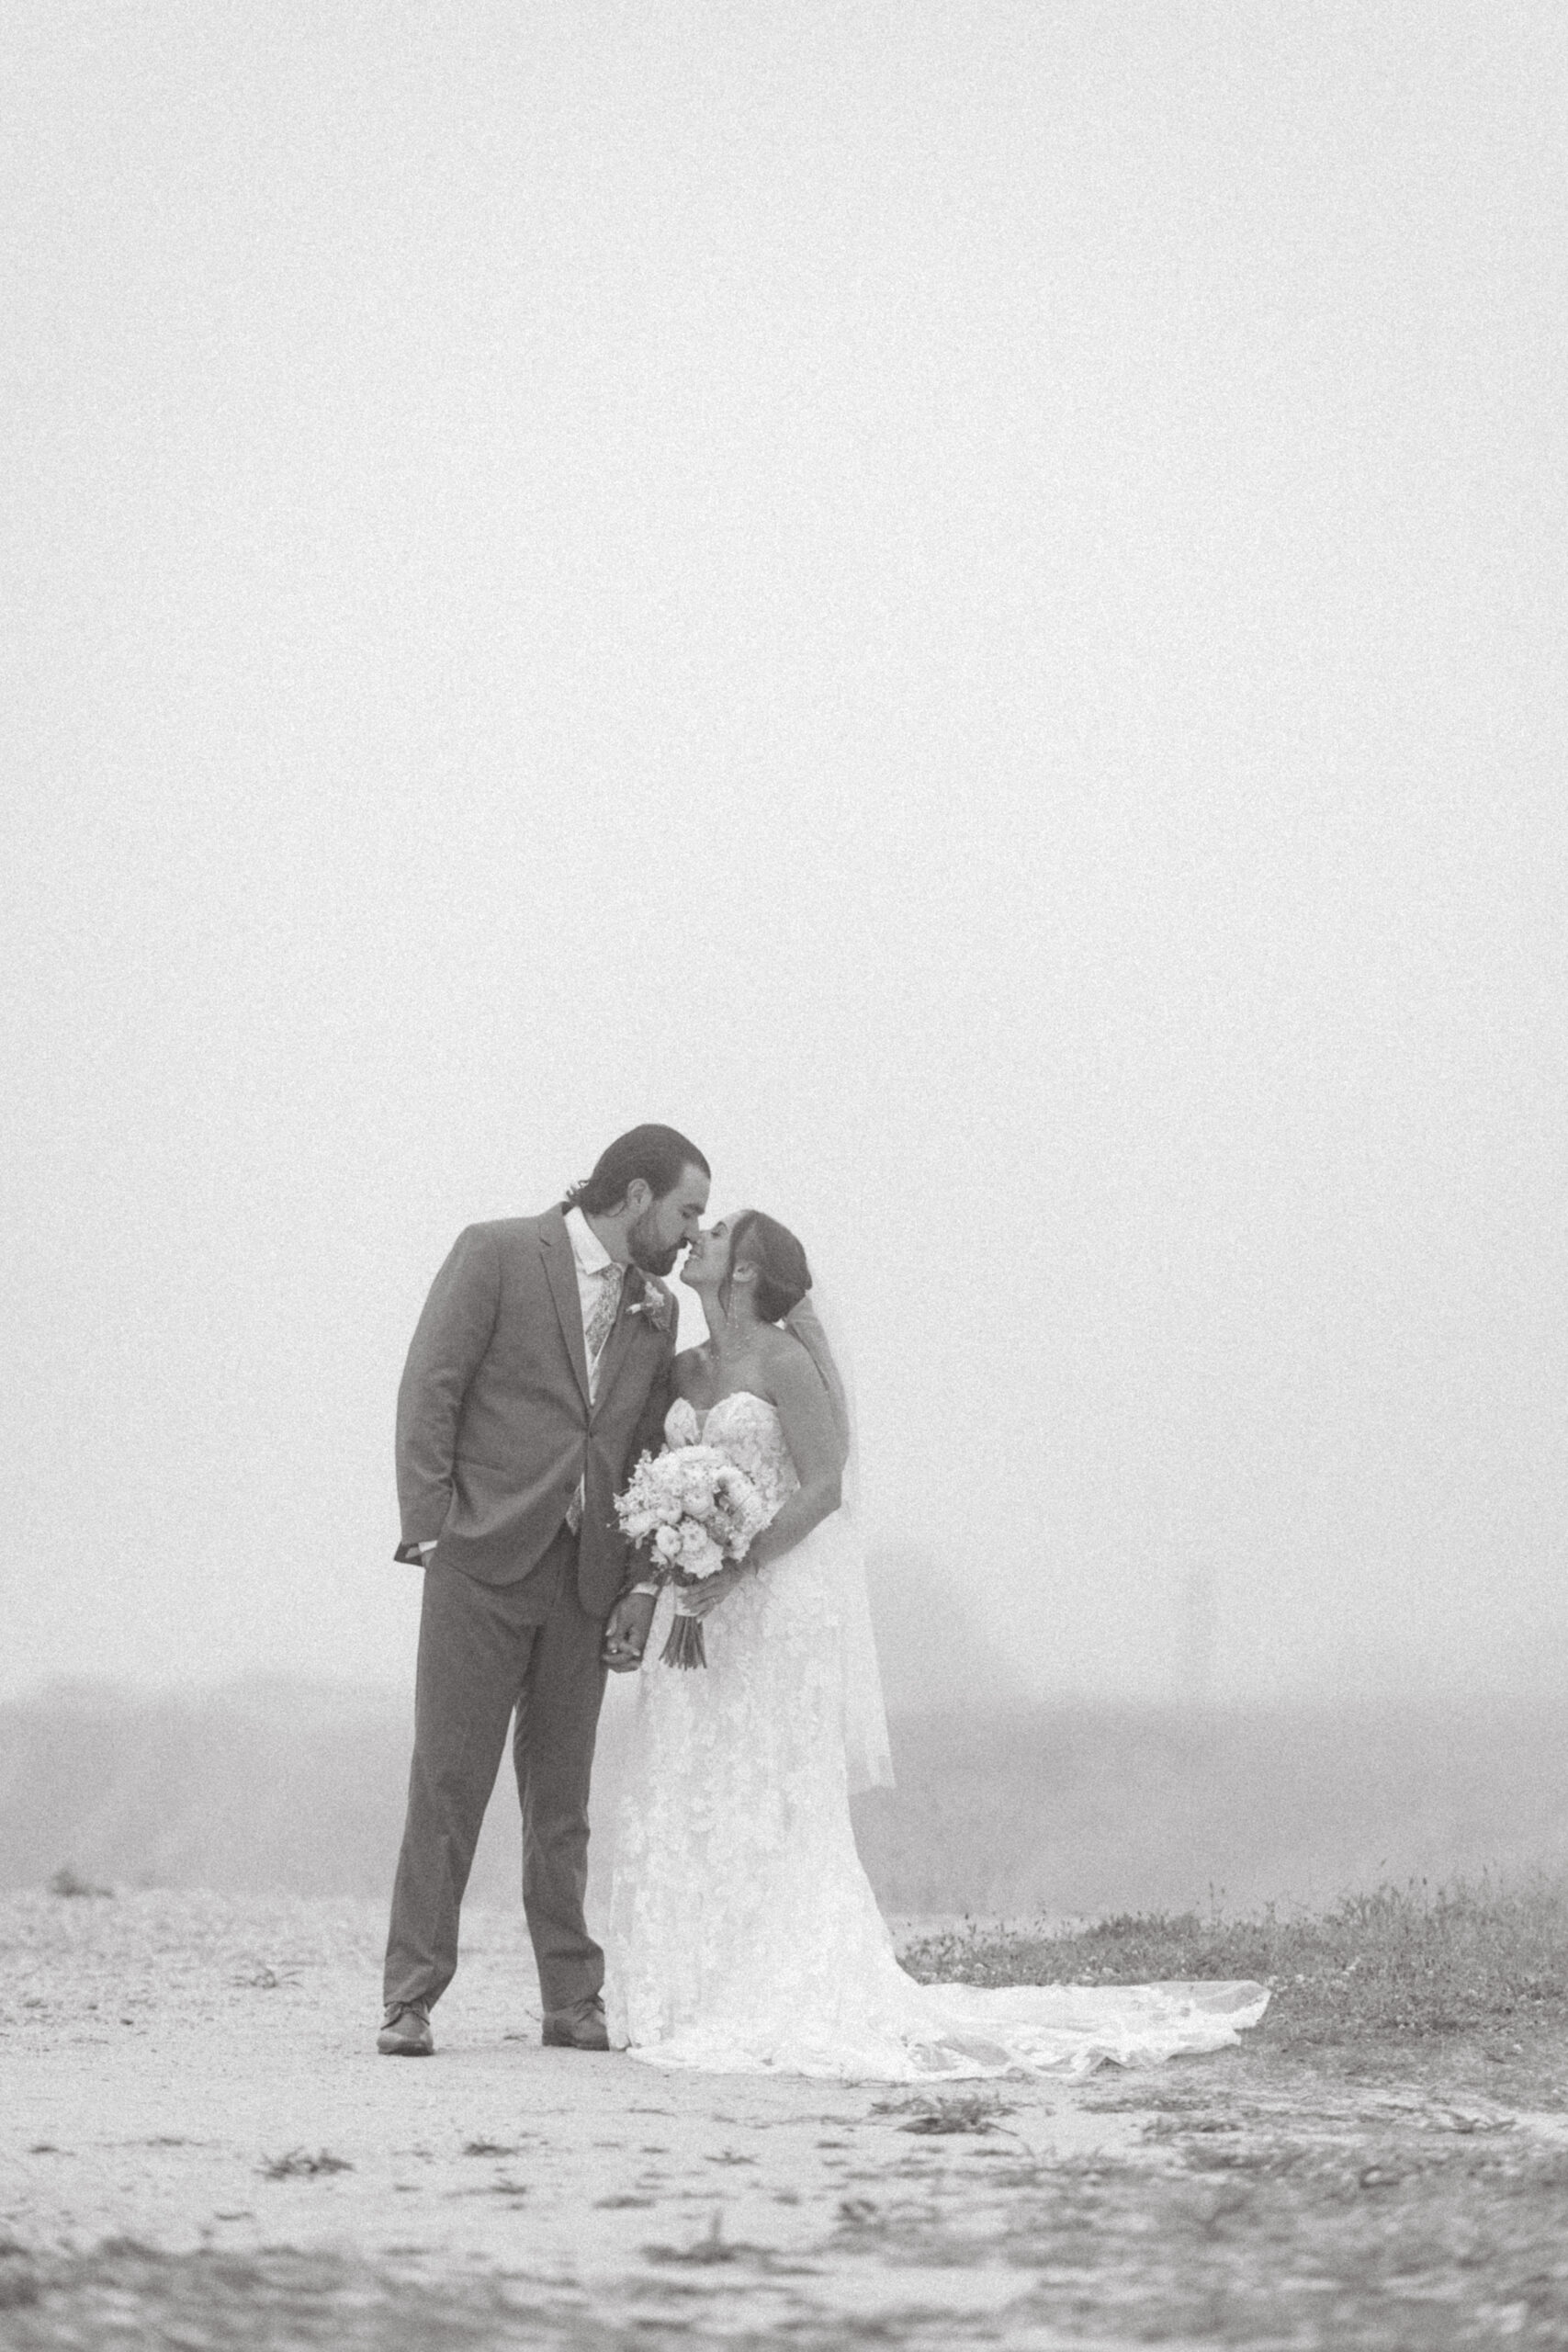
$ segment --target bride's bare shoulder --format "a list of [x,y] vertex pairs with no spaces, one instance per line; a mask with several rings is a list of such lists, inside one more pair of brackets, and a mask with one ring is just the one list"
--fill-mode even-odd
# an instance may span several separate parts
[[672,1374],[676,1394],[690,1400],[694,1400],[701,1391],[705,1375],[705,1349],[699,1345],[681,1351],[673,1358]]
[[759,1331],[759,1357],[771,1385],[782,1382],[787,1385],[799,1377],[801,1370],[812,1363],[809,1352],[792,1333],[778,1326],[762,1326]]

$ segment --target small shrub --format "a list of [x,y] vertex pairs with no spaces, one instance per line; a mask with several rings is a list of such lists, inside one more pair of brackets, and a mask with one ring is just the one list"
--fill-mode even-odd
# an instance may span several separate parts
[[86,1881],[69,1865],[62,1865],[48,1882],[49,1891],[57,1896],[69,1899],[88,1898],[112,1899],[113,1889]]

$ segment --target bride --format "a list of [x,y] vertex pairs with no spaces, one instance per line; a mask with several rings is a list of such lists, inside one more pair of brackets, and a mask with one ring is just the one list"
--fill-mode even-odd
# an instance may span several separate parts
[[701,1235],[681,1273],[705,1308],[709,1340],[675,1359],[678,1395],[664,1425],[671,1445],[705,1442],[732,1459],[759,1487],[771,1519],[746,1555],[687,1595],[704,1621],[706,1671],[676,1671],[660,1661],[673,1600],[660,1595],[646,1649],[613,1884],[605,1996],[610,2043],[659,2066],[886,2081],[976,2077],[1015,2070],[1081,2073],[1108,2059],[1134,2064],[1225,2046],[1262,2014],[1268,1996],[1258,1984],[1190,1984],[1125,1987],[921,1985],[901,1969],[853,1843],[849,1795],[892,1778],[852,1498],[852,1427],[841,1374],[809,1298],[811,1276],[800,1241],[772,1217],[749,1210]]

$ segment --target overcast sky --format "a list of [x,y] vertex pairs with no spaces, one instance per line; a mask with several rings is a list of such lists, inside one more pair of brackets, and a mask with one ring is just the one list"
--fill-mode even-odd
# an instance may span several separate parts
[[916,1545],[1033,1691],[1169,1690],[1188,1579],[1213,1579],[1218,1688],[1236,1695],[1568,1679],[1563,989],[1568,22],[1553,0],[1280,5],[424,0],[14,0],[6,12],[6,879],[5,1691],[63,1672],[209,1679],[260,1667],[395,1681],[412,1672],[416,1581],[393,1565],[392,1401],[426,1285],[462,1224],[544,1207],[627,1125],[668,1118],[713,1159],[716,1212],[758,1203],[797,1228],[854,1332],[872,1536]]

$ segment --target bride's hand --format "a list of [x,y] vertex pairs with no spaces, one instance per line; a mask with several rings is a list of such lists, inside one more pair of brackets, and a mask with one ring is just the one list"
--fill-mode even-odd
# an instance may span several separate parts
[[745,1578],[748,1573],[745,1562],[728,1565],[689,1589],[683,1600],[683,1613],[701,1618],[721,1604]]

